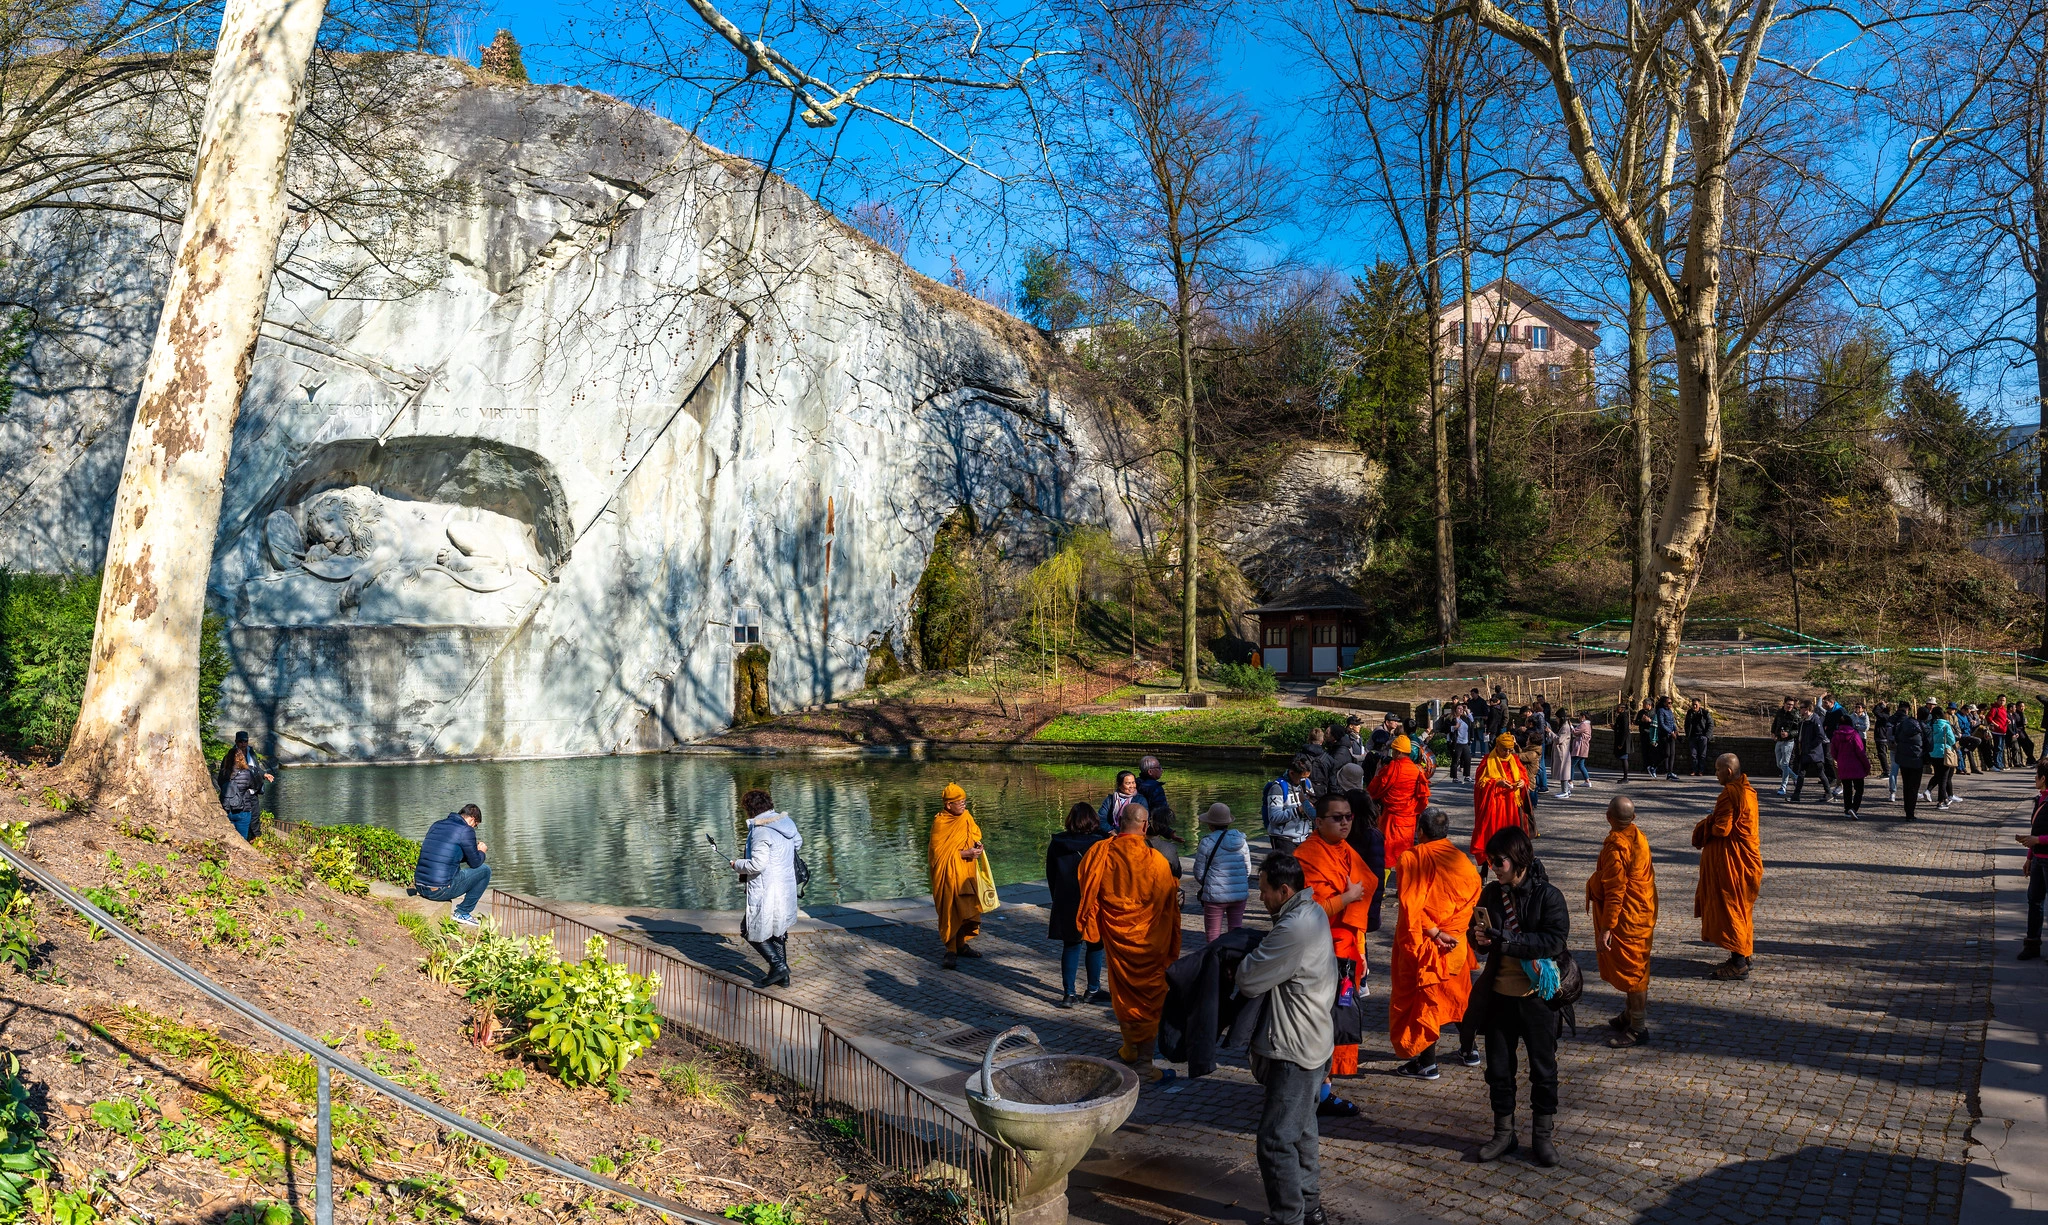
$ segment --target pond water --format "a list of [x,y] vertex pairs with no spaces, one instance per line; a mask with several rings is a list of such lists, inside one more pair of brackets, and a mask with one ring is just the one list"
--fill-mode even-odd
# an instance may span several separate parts
[[[982,829],[998,884],[1043,879],[1045,846],[1076,800],[1098,805],[1129,760],[1043,762],[773,759],[659,754],[547,761],[298,768],[281,770],[269,803],[281,818],[315,824],[357,823],[381,826],[417,839],[438,818],[470,801],[480,805],[496,885],[529,895],[609,905],[728,910],[741,906],[740,890],[725,863],[741,846],[740,795],[764,787],[800,828],[812,877],[806,905],[910,896],[927,891],[926,846],[930,821],[946,783],[959,782]],[[1255,834],[1266,771],[1254,761],[1212,765],[1167,762],[1163,779],[1192,854],[1196,816],[1218,800],[1230,805],[1242,831]],[[717,838],[722,856],[706,845],[706,835]]]

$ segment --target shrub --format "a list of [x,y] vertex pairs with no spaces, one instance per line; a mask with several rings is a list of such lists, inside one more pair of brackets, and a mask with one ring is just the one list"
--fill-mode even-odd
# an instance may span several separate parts
[[1238,692],[1257,695],[1269,695],[1277,692],[1277,675],[1261,665],[1250,663],[1222,663],[1215,670],[1215,679],[1225,687]]
[[59,751],[68,743],[76,720],[87,674],[100,589],[99,576],[47,576],[0,572],[0,695],[0,738],[17,748]]
[[28,1088],[22,1081],[17,1056],[7,1053],[4,1073],[0,1078],[0,1218],[12,1218],[24,1210],[28,1191],[52,1164],[38,1144],[45,1137],[40,1120],[31,1106]]
[[522,1041],[548,1061],[552,1072],[567,1086],[598,1084],[618,1072],[660,1036],[659,1023],[651,1002],[659,980],[635,974],[604,958],[605,940],[592,936],[581,963],[555,963],[529,982],[528,991],[541,997],[523,1016],[532,1024]]
[[539,985],[558,962],[550,936],[516,938],[485,932],[469,944],[457,948],[441,967],[447,979],[464,985],[466,998],[473,1001],[495,998],[506,1015],[518,1018],[544,998]]
[[351,824],[320,826],[315,835],[326,845],[342,845],[352,850],[355,860],[355,872],[368,878],[403,885],[412,883],[420,849],[419,842],[382,827]]
[[[88,670],[101,583],[98,573],[74,576],[18,574],[0,571],[0,696],[0,742],[21,749],[63,750],[75,725]],[[209,615],[202,622],[197,716],[208,761],[218,764],[230,746],[211,735],[222,685],[231,667],[223,636],[224,621]]]
[[346,840],[337,838],[324,841],[312,850],[307,857],[307,865],[315,877],[337,891],[346,895],[360,896],[368,893],[368,884],[358,875],[359,867],[358,856],[354,846]]

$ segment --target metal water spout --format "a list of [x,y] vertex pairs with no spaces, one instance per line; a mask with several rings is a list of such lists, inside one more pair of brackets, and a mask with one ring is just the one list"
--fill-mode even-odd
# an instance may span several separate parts
[[1005,1041],[1014,1037],[1027,1041],[1033,1046],[1042,1045],[1034,1031],[1029,1026],[1020,1024],[1011,1027],[996,1035],[986,1048],[982,1063],[981,1096],[992,1102],[1001,1100],[995,1086],[994,1077],[994,1060],[998,1049]]
[[1014,1036],[1038,1042],[1032,1030],[1019,1024],[998,1035],[985,1052],[981,1072],[966,1085],[967,1105],[980,1128],[1009,1146],[1016,1156],[1014,1175],[1004,1189],[1011,1225],[1062,1225],[1066,1220],[1068,1175],[1098,1140],[1119,1128],[1136,1105],[1140,1085],[1135,1072],[1123,1064],[1092,1056],[1055,1054],[1022,1057],[997,1067],[994,1061],[998,1046]]

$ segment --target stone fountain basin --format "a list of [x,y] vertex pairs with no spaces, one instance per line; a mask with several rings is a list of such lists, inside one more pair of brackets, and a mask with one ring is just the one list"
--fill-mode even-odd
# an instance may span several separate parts
[[1023,1183],[1012,1192],[1011,1203],[1026,1208],[1051,1195],[1057,1195],[1063,1211],[1066,1177],[1100,1138],[1113,1132],[1133,1113],[1140,1084],[1135,1073],[1122,1063],[1087,1055],[1053,1054],[1018,1059],[994,1068],[991,1074],[996,1100],[984,1092],[982,1072],[968,1081],[966,1097],[971,1112],[981,1128],[1015,1148],[1023,1165]]

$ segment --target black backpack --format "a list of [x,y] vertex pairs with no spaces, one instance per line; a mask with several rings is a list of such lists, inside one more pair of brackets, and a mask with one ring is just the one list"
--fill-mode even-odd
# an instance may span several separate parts
[[793,856],[794,874],[798,889],[798,895],[801,900],[811,879],[811,873],[805,860],[800,856]]

